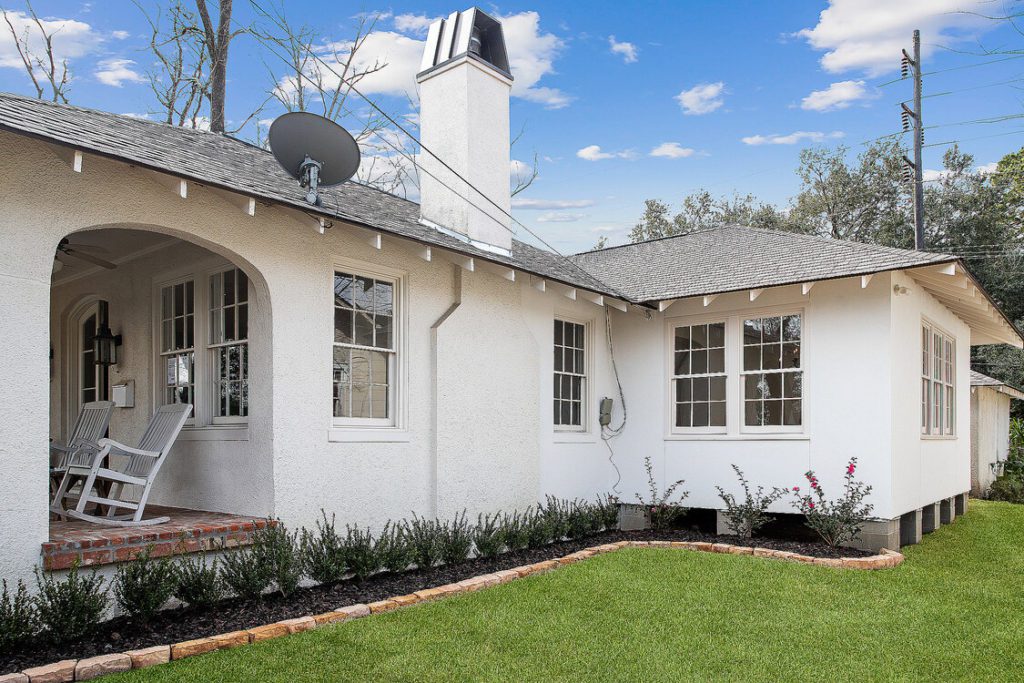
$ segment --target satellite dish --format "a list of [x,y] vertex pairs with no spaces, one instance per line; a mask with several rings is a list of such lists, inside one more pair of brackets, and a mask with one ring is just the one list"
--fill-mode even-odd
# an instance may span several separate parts
[[323,117],[307,112],[291,112],[278,117],[271,125],[269,132],[270,147],[276,159],[285,170],[300,182],[301,187],[308,189],[305,200],[316,207],[321,204],[318,187],[337,185],[351,178],[358,170],[360,159],[360,149],[352,136],[341,126]]

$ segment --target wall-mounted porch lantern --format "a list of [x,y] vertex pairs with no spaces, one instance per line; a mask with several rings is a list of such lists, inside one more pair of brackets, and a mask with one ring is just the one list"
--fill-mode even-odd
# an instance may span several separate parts
[[116,347],[122,345],[122,335],[113,335],[109,327],[108,318],[108,301],[98,301],[97,330],[93,340],[94,359],[97,365],[108,366],[116,364],[117,360]]

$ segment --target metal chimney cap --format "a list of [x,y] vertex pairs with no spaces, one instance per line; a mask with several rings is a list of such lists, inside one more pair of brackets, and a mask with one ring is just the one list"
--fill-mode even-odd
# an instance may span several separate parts
[[477,8],[471,8],[461,12],[454,12],[445,19],[438,20],[430,26],[420,70],[420,76],[465,55],[492,68],[506,78],[512,78],[501,22]]

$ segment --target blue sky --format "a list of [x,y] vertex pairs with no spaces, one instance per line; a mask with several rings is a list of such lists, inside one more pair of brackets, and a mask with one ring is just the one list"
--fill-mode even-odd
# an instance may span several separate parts
[[[526,162],[538,155],[540,176],[516,201],[516,216],[562,252],[586,250],[602,235],[620,243],[641,213],[644,198],[658,198],[676,205],[686,194],[705,187],[715,195],[748,194],[784,206],[800,187],[795,172],[799,151],[808,145],[847,145],[855,154],[865,141],[899,131],[899,101],[911,97],[910,82],[881,85],[899,76],[899,48],[909,47],[911,29],[921,27],[925,54],[925,84],[925,125],[944,125],[925,134],[928,144],[957,140],[983,167],[1024,144],[1024,128],[1018,120],[961,126],[943,124],[1021,113],[1022,60],[983,55],[984,50],[1017,49],[1023,40],[1008,24],[984,19],[969,12],[997,14],[1006,10],[1000,0],[850,0],[763,2],[735,0],[731,2],[580,3],[512,2],[482,8],[504,19],[516,84],[512,100],[512,132],[525,131],[513,150],[513,158]],[[147,114],[155,107],[143,74],[151,66],[146,21],[130,0],[75,1],[35,0],[36,12],[61,28],[55,44],[72,69],[71,103],[120,113]],[[287,11],[293,22],[315,24],[326,41],[350,39],[357,13],[381,15],[364,51],[389,65],[362,88],[390,112],[406,114],[427,20],[465,7],[447,2],[415,2],[378,6],[324,1],[287,0]],[[274,62],[251,37],[241,36],[231,49],[228,119],[241,121],[262,101],[273,84],[265,64]],[[0,35],[0,90],[32,94],[7,33]],[[926,149],[925,169],[939,169],[944,145]],[[237,21],[243,25],[254,18],[245,0],[235,0]],[[22,0],[0,0],[18,22]],[[280,112],[270,107],[259,116],[268,119]]]

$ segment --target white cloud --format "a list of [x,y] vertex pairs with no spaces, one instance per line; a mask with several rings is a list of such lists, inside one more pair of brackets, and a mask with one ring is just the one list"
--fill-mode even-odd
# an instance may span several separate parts
[[863,80],[848,80],[832,83],[827,89],[813,91],[801,101],[801,108],[805,110],[824,112],[847,108],[853,103],[877,97],[878,96],[867,89]]
[[577,151],[576,156],[587,161],[596,161],[614,158],[634,159],[637,155],[633,150],[625,150],[614,152],[604,152],[599,145],[589,145]]
[[613,35],[609,37],[609,43],[612,54],[621,54],[625,63],[633,63],[638,61],[638,49],[635,44],[626,41],[618,42]]
[[564,223],[567,222],[577,222],[586,218],[588,214],[557,212],[548,212],[539,216],[536,220],[541,223],[552,222]]
[[574,99],[556,88],[537,85],[541,78],[554,72],[554,61],[564,48],[565,43],[561,38],[551,33],[542,33],[539,25],[540,15],[532,10],[501,17],[504,35],[509,56],[510,67],[514,80],[511,95],[542,104],[549,109],[558,109],[567,106]]
[[698,115],[710,113],[720,108],[724,103],[723,95],[725,91],[724,82],[702,83],[681,92],[675,98],[683,109],[685,115]]
[[146,81],[145,77],[132,68],[135,64],[134,60],[124,59],[107,59],[99,62],[94,75],[101,83],[109,86],[120,87],[126,82],[133,83],[142,83]]
[[394,25],[395,29],[402,32],[411,33],[422,35],[426,33],[430,25],[441,17],[429,17],[424,15],[406,14],[402,14],[394,16]]
[[827,139],[838,139],[844,137],[844,133],[840,131],[834,131],[829,133],[814,131],[797,131],[786,135],[778,134],[748,136],[741,139],[744,144],[755,146],[764,145],[791,145],[806,141],[816,143],[821,142]]
[[825,51],[820,64],[825,71],[836,73],[861,69],[871,77],[899,69],[900,49],[910,47],[912,29],[922,30],[922,52],[926,58],[940,45],[949,45],[964,39],[986,23],[993,24],[967,12],[975,11],[986,15],[995,11],[990,0],[837,0],[829,0],[829,6],[820,13],[818,22],[814,27],[801,30],[796,35],[805,39],[815,49]]
[[127,39],[131,34],[127,31],[121,30],[112,31],[111,36],[115,39],[119,40],[123,40]]
[[691,148],[683,147],[677,142],[664,142],[652,149],[649,154],[650,156],[674,159],[690,157],[695,154],[695,150]]
[[[925,182],[932,182],[941,180],[951,175],[951,171],[944,169],[924,169],[922,172],[922,180]],[[989,175],[997,171],[998,162],[991,162],[987,164],[976,166],[973,170],[974,174]]]
[[996,172],[998,166],[998,162],[992,162],[976,167],[976,172],[987,175],[991,174]]
[[591,199],[569,200],[552,200],[520,198],[512,198],[512,207],[516,209],[527,210],[552,210],[576,208],[584,208],[592,206],[597,202]]
[[[368,34],[356,55],[354,68],[364,70],[379,62],[386,66],[368,75],[359,82],[358,88],[362,93],[399,96],[414,95],[416,91],[415,77],[420,66],[425,40],[405,34],[410,33],[419,37],[432,20],[426,16],[406,14],[394,18],[395,31],[374,31]],[[538,12],[522,12],[501,18],[514,81],[511,92],[512,96],[539,103],[550,109],[558,109],[568,105],[573,98],[556,88],[538,85],[542,77],[554,73],[554,61],[564,47],[564,41],[554,34],[541,32]],[[336,71],[341,72],[339,61],[345,59],[352,43],[340,42],[325,45],[319,56]],[[324,79],[330,87],[334,87],[339,79],[325,68]],[[295,85],[283,81],[279,86],[290,90]],[[339,60],[335,60],[334,52],[338,53]]]
[[[70,19],[47,18],[40,21],[47,33],[51,35],[54,54],[57,61],[74,59],[88,54],[96,50],[106,38],[87,23]],[[30,16],[20,11],[7,11],[7,17],[19,36],[27,36],[30,51],[42,58],[45,54],[45,47],[43,35]],[[24,66],[18,54],[16,44],[6,24],[0,24],[0,66],[22,70]]]

